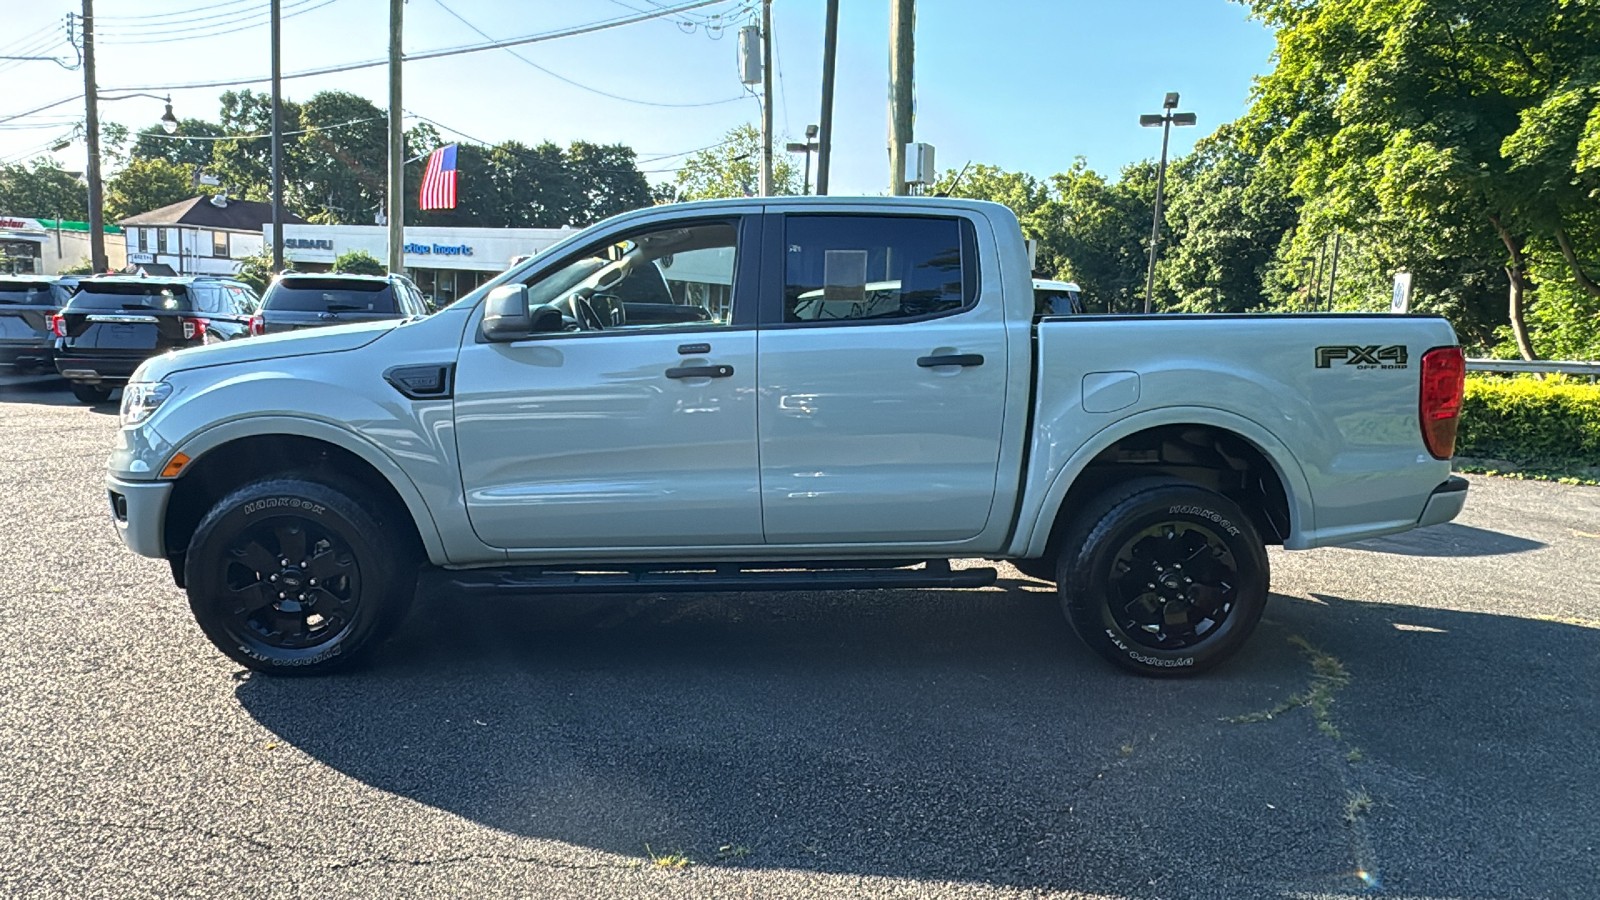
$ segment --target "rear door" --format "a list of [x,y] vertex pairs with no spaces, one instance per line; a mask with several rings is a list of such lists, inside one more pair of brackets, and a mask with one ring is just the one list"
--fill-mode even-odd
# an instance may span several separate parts
[[764,258],[759,410],[764,534],[769,543],[958,543],[978,536],[989,520],[996,492],[1008,368],[1004,312],[998,285],[980,285],[976,220],[953,211],[939,215],[825,214],[794,213],[770,217],[766,228],[782,239],[768,241]]

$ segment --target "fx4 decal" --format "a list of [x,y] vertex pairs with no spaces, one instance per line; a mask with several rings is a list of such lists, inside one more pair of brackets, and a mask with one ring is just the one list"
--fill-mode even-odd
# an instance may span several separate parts
[[1405,345],[1395,345],[1384,347],[1374,346],[1320,346],[1315,349],[1315,368],[1330,368],[1335,360],[1342,360],[1342,365],[1354,366],[1358,369],[1406,369],[1408,365],[1408,351]]

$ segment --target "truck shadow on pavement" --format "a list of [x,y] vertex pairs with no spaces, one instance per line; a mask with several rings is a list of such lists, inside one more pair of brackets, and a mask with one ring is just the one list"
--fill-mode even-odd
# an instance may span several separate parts
[[265,727],[332,768],[375,787],[524,838],[565,842],[638,860],[647,852],[683,854],[700,866],[768,868],[1136,896],[1254,897],[1370,889],[1449,896],[1579,896],[1600,882],[1595,846],[1600,780],[1580,776],[1596,759],[1600,631],[1580,625],[1346,600],[1274,596],[1260,631],[1238,659],[1199,679],[1160,681],[1119,674],[1072,637],[1047,586],[1019,581],[995,591],[546,599],[511,603],[426,603],[367,668],[329,679],[246,679],[237,699]]
[[1348,546],[1353,549],[1392,554],[1423,557],[1470,557],[1508,555],[1542,549],[1548,545],[1540,542],[1512,535],[1451,522],[1389,536],[1361,541]]

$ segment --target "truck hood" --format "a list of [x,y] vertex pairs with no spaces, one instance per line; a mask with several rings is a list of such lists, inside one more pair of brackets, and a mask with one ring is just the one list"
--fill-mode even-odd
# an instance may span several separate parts
[[364,347],[391,331],[405,320],[391,319],[382,321],[337,326],[250,338],[177,351],[152,358],[143,363],[133,376],[133,381],[158,381],[175,372],[226,365],[255,362],[297,356],[348,351]]

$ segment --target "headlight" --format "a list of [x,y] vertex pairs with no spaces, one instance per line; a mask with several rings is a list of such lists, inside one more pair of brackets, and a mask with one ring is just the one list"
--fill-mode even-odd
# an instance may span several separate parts
[[138,425],[147,419],[172,393],[172,385],[165,382],[136,382],[127,384],[124,388],[120,411],[121,424],[126,427]]

